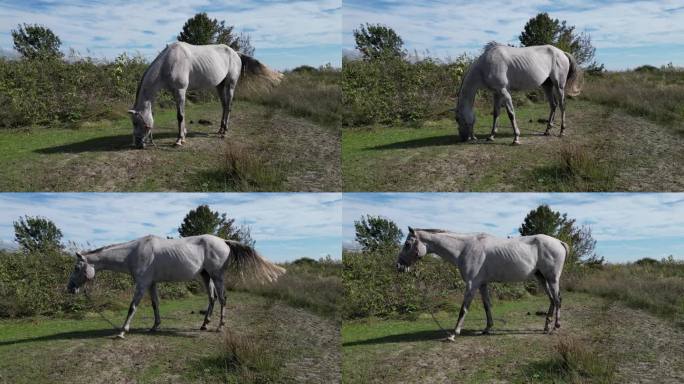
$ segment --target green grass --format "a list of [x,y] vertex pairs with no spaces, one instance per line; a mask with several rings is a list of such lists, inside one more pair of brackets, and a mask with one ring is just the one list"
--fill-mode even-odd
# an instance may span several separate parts
[[[394,382],[419,383],[448,382],[471,383],[491,382],[530,383],[601,383],[622,382],[643,377],[659,380],[675,377],[684,364],[681,356],[669,358],[669,350],[684,339],[684,333],[672,328],[672,323],[662,323],[644,314],[625,309],[617,304],[595,296],[572,292],[563,292],[562,328],[551,335],[542,334],[544,317],[536,314],[545,312],[549,301],[543,296],[530,296],[514,301],[494,300],[493,315],[495,323],[492,335],[483,336],[478,333],[485,325],[484,311],[479,301],[474,302],[466,318],[463,334],[453,342],[443,342],[445,335],[429,314],[422,314],[414,320],[386,320],[370,318],[345,323],[342,330],[343,356],[343,377],[345,383],[373,383]],[[446,330],[451,330],[456,320],[457,311],[436,313],[436,318]],[[639,334],[645,322],[649,324],[648,335]],[[637,360],[641,368],[634,369]],[[653,336],[661,333],[669,336]]]
[[[336,351],[338,329],[334,322],[322,319],[306,312],[288,307],[276,301],[245,293],[231,292],[228,297],[227,328],[230,332],[223,335],[212,331],[202,332],[198,330],[203,317],[198,311],[206,307],[206,297],[200,295],[178,300],[162,300],[160,309],[162,318],[161,331],[150,334],[145,331],[153,322],[150,304],[145,299],[132,323],[132,330],[125,340],[116,340],[111,338],[116,332],[105,318],[120,326],[127,311],[106,311],[101,314],[89,314],[79,319],[37,317],[0,321],[0,383],[42,383],[61,382],[84,383],[93,381],[112,382],[126,381],[143,382],[206,382],[210,383],[295,382],[303,375],[310,375],[304,382],[333,381],[338,368],[328,357]],[[272,367],[255,373],[252,361],[245,359],[245,345],[251,345],[253,355],[258,355],[259,367]],[[240,361],[229,364],[228,348],[236,337],[244,342],[231,350],[241,356]],[[211,324],[215,326],[218,320],[216,311]]]
[[557,138],[558,128],[553,129],[551,137],[543,136],[548,115],[548,105],[530,103],[516,107],[516,115],[522,134],[522,146],[510,146],[513,133],[506,115],[500,117],[497,139],[493,142],[484,141],[491,131],[491,111],[479,106],[475,133],[481,139],[476,143],[458,143],[456,123],[452,118],[420,123],[413,126],[402,125],[357,127],[343,130],[342,143],[342,162],[344,191],[605,191],[624,190],[647,191],[679,190],[684,188],[682,170],[673,165],[684,161],[684,156],[679,149],[681,138],[672,128],[658,126],[643,120],[625,116],[619,111],[582,100],[569,100],[567,110],[567,135],[563,138]]
[[[333,190],[339,189],[339,176],[338,161],[331,161],[339,150],[339,138],[334,128],[320,126],[273,109],[241,100],[234,105],[229,136],[221,141],[215,134],[220,121],[221,109],[218,103],[192,104],[187,107],[186,119],[196,122],[188,125],[189,133],[185,147],[174,148],[177,127],[175,110],[156,108],[154,137],[158,147],[140,151],[132,148],[132,128],[130,120],[122,109],[119,119],[85,122],[75,129],[57,127],[7,130],[0,133],[0,161],[4,166],[0,172],[0,190],[9,191],[281,191]],[[197,125],[198,119],[207,119],[214,123],[210,126]]]

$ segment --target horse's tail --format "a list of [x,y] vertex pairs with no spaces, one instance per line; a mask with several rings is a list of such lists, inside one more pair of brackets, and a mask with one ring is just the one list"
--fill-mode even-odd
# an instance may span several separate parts
[[256,279],[261,282],[265,281],[272,282],[277,280],[279,276],[285,273],[285,269],[270,262],[262,257],[254,248],[232,240],[224,240],[231,250],[228,261],[229,267],[239,272],[242,277],[246,272],[255,276]]
[[564,248],[565,250],[565,254],[563,259],[563,263],[561,265],[561,271],[563,266],[566,259],[568,258],[570,251],[569,245],[565,242],[559,240]]
[[564,52],[570,63],[570,67],[568,71],[565,88],[568,95],[573,96],[578,96],[581,92],[583,85],[583,72],[577,63],[573,55],[567,52]]
[[238,53],[239,56],[242,62],[242,72],[244,72],[261,77],[265,79],[275,85],[279,84],[284,76],[282,73],[272,70],[262,63],[256,59],[248,55],[242,53]]

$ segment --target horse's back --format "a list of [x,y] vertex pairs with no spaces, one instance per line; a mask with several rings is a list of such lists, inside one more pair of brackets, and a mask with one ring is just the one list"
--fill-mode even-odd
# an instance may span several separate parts
[[176,239],[169,239],[155,238],[152,250],[153,258],[150,266],[155,281],[180,281],[193,279],[204,270],[211,272],[221,269],[227,258],[227,245],[223,241],[223,248],[215,236],[202,235]]
[[175,86],[193,89],[199,89],[217,86],[229,75],[240,74],[240,57],[231,48],[225,45],[203,45],[197,46],[182,42],[175,42],[166,48],[165,73],[170,74],[170,79]]
[[505,87],[510,90],[523,90],[538,87],[549,77],[553,69],[557,48],[549,45],[526,47],[512,47],[501,45],[497,45],[487,49],[481,57],[481,65],[485,82],[493,88]]

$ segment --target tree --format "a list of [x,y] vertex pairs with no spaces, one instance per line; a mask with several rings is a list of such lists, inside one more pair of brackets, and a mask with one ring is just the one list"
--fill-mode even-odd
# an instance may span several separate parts
[[372,24],[366,23],[366,25],[360,25],[359,29],[355,29],[353,32],[356,44],[356,49],[362,54],[365,59],[371,60],[386,57],[403,57],[405,53],[403,50],[403,41],[399,35],[392,29],[386,26],[379,24]]
[[356,232],[355,239],[361,246],[363,251],[371,252],[379,250],[397,247],[400,243],[403,237],[403,233],[393,221],[379,216],[363,215],[360,220],[354,222]]
[[589,34],[584,32],[577,34],[574,26],[568,26],[565,20],[552,19],[547,13],[539,13],[525,24],[524,28],[519,37],[519,40],[522,46],[543,45],[549,44],[572,54],[579,65],[593,67],[598,67],[598,64],[593,60],[595,55],[595,49],[591,43],[591,38]]
[[596,240],[592,238],[591,228],[588,226],[575,226],[576,220],[567,218],[567,214],[554,211],[547,205],[543,204],[528,213],[519,229],[519,233],[523,236],[539,234],[544,234],[555,237],[567,243],[570,247],[570,251],[566,259],[566,263],[570,265],[579,263],[592,264],[602,264],[604,260],[595,253]]
[[210,209],[208,205],[200,205],[195,209],[188,212],[178,230],[181,237],[185,237],[206,234],[211,234],[225,239],[238,241],[246,245],[253,247],[256,242],[251,236],[251,228],[245,225],[239,226],[235,225],[235,219],[228,218],[226,213],[221,214]]
[[62,54],[59,50],[62,41],[48,28],[37,24],[31,25],[28,24],[18,25],[18,30],[11,30],[11,34],[14,42],[14,47],[24,58],[31,59],[61,58]]
[[63,245],[61,244],[62,234],[61,230],[50,220],[45,218],[24,216],[20,217],[18,221],[13,222],[15,233],[15,241],[19,244],[20,248],[26,252],[39,252],[54,251],[63,249]]
[[251,44],[251,38],[243,32],[236,36],[233,32],[234,26],[225,26],[225,21],[220,21],[209,18],[207,14],[203,12],[197,14],[186,21],[176,40],[196,45],[223,44],[227,45],[235,50],[253,56],[255,49]]

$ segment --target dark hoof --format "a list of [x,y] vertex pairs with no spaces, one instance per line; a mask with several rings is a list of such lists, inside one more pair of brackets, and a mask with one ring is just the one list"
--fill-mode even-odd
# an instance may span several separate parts
[[207,329],[208,328],[204,325],[200,327],[201,332],[202,331],[206,331]]
[[522,144],[518,141],[515,141],[510,145],[515,146]]

